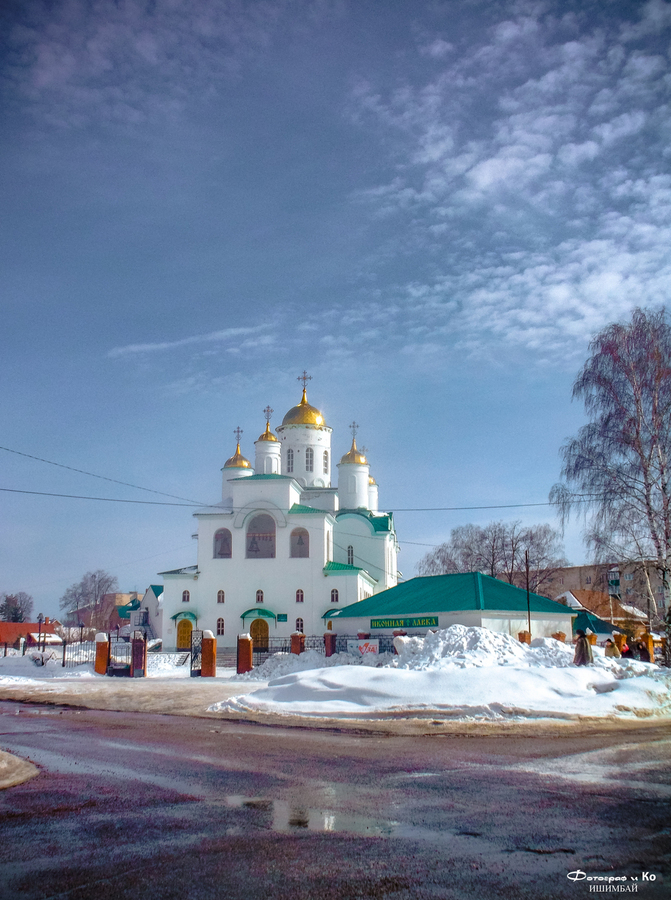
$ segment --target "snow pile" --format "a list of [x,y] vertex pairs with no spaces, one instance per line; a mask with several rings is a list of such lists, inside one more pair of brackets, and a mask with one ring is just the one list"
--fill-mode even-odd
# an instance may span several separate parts
[[421,638],[400,637],[394,641],[398,654],[372,666],[352,668],[350,659],[325,659],[316,653],[293,656],[286,654],[264,673],[269,685],[251,694],[237,696],[213,705],[209,710],[346,718],[373,718],[381,716],[421,716],[493,720],[544,717],[572,719],[582,716],[671,716],[671,673],[655,666],[631,660],[606,659],[601,648],[595,648],[595,665],[581,668],[573,665],[573,648],[550,638],[537,639],[531,646],[523,645],[509,636],[480,628],[457,625]]
[[96,676],[92,664],[83,665],[75,668],[62,668],[62,658],[47,651],[45,654],[37,651],[28,651],[25,656],[0,657],[0,684],[24,684],[28,682],[40,682],[46,679],[63,678],[96,678],[102,676]]
[[291,673],[313,669],[326,668],[336,666],[359,666],[378,667],[391,663],[394,657],[390,653],[378,654],[366,654],[358,657],[347,653],[338,653],[328,657],[314,650],[308,650],[301,654],[279,653],[269,656],[265,662],[244,675],[238,676],[237,680],[246,681],[268,681]]

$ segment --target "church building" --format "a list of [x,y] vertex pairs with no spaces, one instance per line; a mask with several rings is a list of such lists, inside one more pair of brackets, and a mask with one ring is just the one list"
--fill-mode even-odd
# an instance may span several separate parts
[[306,387],[309,376],[302,374],[303,390],[301,401],[287,412],[274,434],[269,424],[273,409],[265,409],[266,427],[255,443],[254,465],[241,454],[239,427],[235,453],[224,463],[221,500],[194,513],[198,523],[198,564],[163,572],[164,588],[162,599],[163,649],[189,649],[192,628],[208,629],[217,635],[219,646],[235,646],[237,634],[250,631],[257,645],[272,637],[286,637],[296,631],[318,636],[330,626],[325,614],[396,585],[398,544],[391,512],[378,512],[378,488],[365,455],[356,446],[356,422],[352,426],[352,445],[337,464],[337,486],[332,486],[332,431],[318,408],[309,404]]

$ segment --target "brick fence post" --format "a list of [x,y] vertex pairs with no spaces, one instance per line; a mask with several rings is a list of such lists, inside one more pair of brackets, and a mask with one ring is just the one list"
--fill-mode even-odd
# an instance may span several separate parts
[[305,635],[299,632],[291,633],[291,653],[299,655],[304,652],[305,646]]
[[98,633],[95,638],[96,648],[96,653],[94,669],[97,674],[105,675],[107,670],[108,654],[109,644],[107,635],[104,633]]
[[324,634],[325,654],[326,657],[330,657],[336,653],[336,634],[332,632],[327,632]]
[[649,653],[651,663],[654,663],[654,640],[651,634],[646,632],[642,635],[641,639]]
[[253,669],[253,641],[250,634],[238,635],[237,642],[237,674],[243,674]]
[[211,631],[203,631],[201,655],[202,655],[201,672],[201,677],[216,677],[216,639]]
[[518,634],[519,641],[526,644],[530,644],[531,640],[531,634],[527,631],[523,631]]

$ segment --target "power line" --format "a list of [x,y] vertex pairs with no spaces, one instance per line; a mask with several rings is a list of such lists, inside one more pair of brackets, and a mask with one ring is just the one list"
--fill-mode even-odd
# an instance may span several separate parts
[[[42,458],[6,447],[0,446],[0,449],[13,454],[18,455],[81,474],[107,481],[113,483],[156,494],[180,500],[184,500],[197,505],[204,505],[190,499],[136,485],[90,472]],[[53,495],[56,496],[71,496],[69,495]],[[94,499],[108,499],[106,498],[91,498]],[[128,502],[137,502],[135,501],[125,501]]]
[[102,497],[97,497],[78,495],[73,495],[58,493],[33,491],[4,488],[0,488],[0,491],[24,494],[86,500],[121,503],[126,503],[146,505],[176,506],[185,507],[190,507],[203,504],[186,503],[172,503],[161,501],[147,501]]

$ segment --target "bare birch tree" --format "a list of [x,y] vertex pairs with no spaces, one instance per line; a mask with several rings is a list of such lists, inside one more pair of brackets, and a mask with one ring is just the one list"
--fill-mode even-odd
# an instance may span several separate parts
[[[564,521],[576,510],[583,512],[587,520],[586,539],[598,562],[608,559],[648,571],[648,566],[656,570],[662,583],[667,627],[671,627],[669,612],[671,596],[671,512],[669,474],[669,459],[671,448],[671,328],[666,310],[654,311],[635,309],[630,322],[611,324],[595,336],[590,345],[589,356],[573,387],[573,398],[582,400],[590,420],[561,450],[563,482],[553,486],[549,499],[558,505]],[[648,577],[648,599],[654,610],[654,598]]]

